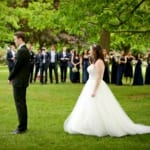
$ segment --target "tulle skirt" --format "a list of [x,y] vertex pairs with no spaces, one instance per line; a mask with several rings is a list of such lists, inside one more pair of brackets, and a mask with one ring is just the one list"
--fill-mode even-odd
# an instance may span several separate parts
[[88,80],[83,89],[81,93],[73,110],[64,123],[64,128],[65,132],[67,132],[71,134],[80,134],[98,136],[100,137],[110,135],[108,136],[122,137],[120,136],[139,134],[150,133],[150,126],[141,125],[139,124],[135,124],[128,116],[117,101],[115,97],[105,82],[102,80],[98,89],[95,97],[91,97],[92,88],[94,87],[95,81],[93,80]]

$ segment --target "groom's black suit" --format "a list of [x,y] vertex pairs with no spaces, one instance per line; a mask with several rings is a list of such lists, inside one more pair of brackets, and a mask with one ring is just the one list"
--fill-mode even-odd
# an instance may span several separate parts
[[30,56],[29,51],[24,44],[18,51],[16,55],[15,65],[13,69],[10,74],[8,79],[13,82],[13,91],[15,102],[16,107],[19,121],[18,130],[21,131],[26,131],[27,129],[27,113],[26,96],[26,89],[29,84],[29,80],[30,66]]

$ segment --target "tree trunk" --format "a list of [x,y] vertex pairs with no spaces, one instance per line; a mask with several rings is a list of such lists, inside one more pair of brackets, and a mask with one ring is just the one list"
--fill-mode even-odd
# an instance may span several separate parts
[[101,38],[100,42],[102,47],[103,48],[109,51],[110,49],[110,32],[104,29],[101,31]]

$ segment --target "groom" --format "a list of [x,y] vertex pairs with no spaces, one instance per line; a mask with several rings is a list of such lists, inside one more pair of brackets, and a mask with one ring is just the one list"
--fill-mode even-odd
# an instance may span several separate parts
[[18,49],[15,60],[15,64],[14,67],[10,73],[10,74],[8,79],[10,84],[11,82],[13,86],[13,93],[16,107],[19,123],[18,128],[11,133],[15,134],[18,134],[23,133],[27,131],[27,114],[26,95],[26,90],[28,86],[29,82],[30,64],[30,56],[29,51],[26,46],[25,43],[25,33],[21,31],[14,33],[14,41]]

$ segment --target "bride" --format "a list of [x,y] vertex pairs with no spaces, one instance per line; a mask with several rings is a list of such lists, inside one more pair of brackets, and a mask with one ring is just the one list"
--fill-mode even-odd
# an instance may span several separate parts
[[111,136],[119,137],[127,135],[132,135],[139,134],[150,133],[150,126],[141,125],[139,124],[135,124],[128,116],[117,101],[113,94],[109,88],[103,80],[104,67],[104,63],[103,59],[102,50],[100,45],[95,45],[90,48],[90,55],[94,58],[94,62],[88,67],[89,77],[89,79],[85,85],[72,112],[71,113],[64,123],[64,128],[65,132],[67,132],[71,134],[80,134],[98,136],[100,137],[108,135]]

